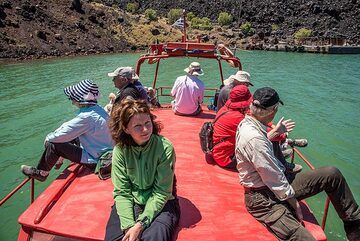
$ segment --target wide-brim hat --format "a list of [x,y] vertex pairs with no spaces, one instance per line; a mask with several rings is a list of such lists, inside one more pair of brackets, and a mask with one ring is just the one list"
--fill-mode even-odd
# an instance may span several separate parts
[[233,109],[241,109],[248,108],[252,102],[252,96],[247,86],[243,85],[237,85],[239,86],[235,86],[230,92],[230,94],[229,98],[225,104],[228,108]]
[[97,99],[100,97],[100,93],[97,85],[90,80],[86,79],[75,85],[64,88],[64,92],[67,97],[71,100],[78,102],[82,104],[95,104],[97,103]]
[[238,71],[235,75],[231,75],[228,79],[224,80],[224,85],[229,85],[233,83],[235,81],[242,83],[247,83],[252,86],[254,86],[253,85],[250,80],[250,74],[248,72],[244,71]]
[[189,67],[185,68],[184,71],[189,74],[199,76],[203,75],[204,73],[199,63],[197,62],[192,62]]

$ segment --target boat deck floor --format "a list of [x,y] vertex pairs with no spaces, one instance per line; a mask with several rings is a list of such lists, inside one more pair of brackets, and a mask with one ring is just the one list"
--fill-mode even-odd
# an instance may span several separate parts
[[[215,114],[209,110],[196,117],[175,116],[170,108],[153,111],[164,126],[161,134],[168,138],[175,146],[176,156],[176,172],[179,198],[182,212],[176,240],[269,240],[277,240],[269,231],[252,217],[247,211],[244,204],[244,191],[238,180],[237,173],[223,169],[215,165],[207,163],[200,147],[198,133],[203,122],[213,119]],[[38,224],[34,223],[40,212],[64,183],[69,179],[76,165],[68,168],[51,184],[19,218],[19,223],[26,227],[34,228],[45,232],[83,240],[104,240],[106,225],[113,202],[112,193],[113,186],[110,179],[103,181],[93,174],[86,168],[81,169],[76,177],[59,198],[52,206],[49,212]],[[318,225],[305,203],[301,203],[306,219],[305,224],[317,240],[326,240],[325,234]]]

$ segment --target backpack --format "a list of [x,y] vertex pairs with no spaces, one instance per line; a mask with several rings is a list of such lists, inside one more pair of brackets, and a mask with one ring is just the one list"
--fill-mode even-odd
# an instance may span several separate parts
[[204,122],[199,133],[201,149],[206,154],[211,152],[213,148],[213,123],[211,122]]
[[108,151],[107,151],[100,156],[95,169],[95,173],[101,180],[105,180],[109,178],[110,178],[111,174],[112,160],[112,150]]
[[213,148],[217,143],[214,146],[213,140],[213,136],[214,128],[213,126],[218,119],[223,115],[227,113],[229,111],[225,111],[220,115],[212,122],[204,122],[199,133],[200,143],[202,151],[206,154],[208,154],[212,152]]

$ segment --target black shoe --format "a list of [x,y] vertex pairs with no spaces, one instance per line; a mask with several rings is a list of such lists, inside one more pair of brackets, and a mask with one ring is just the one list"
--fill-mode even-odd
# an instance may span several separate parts
[[284,162],[286,163],[284,164],[286,169],[286,172],[289,173],[297,173],[301,172],[302,168],[302,166],[298,164],[288,162]]
[[289,148],[291,149],[286,149],[282,151],[283,156],[286,158],[287,158],[291,157],[293,153],[293,149]]
[[360,241],[360,220],[357,220],[353,221],[344,221],[344,227],[346,234],[348,240],[351,241]]
[[289,144],[292,148],[294,146],[301,147],[305,147],[309,144],[308,143],[307,139],[287,139],[288,146]]
[[47,178],[48,175],[45,176],[41,175],[41,170],[38,170],[37,168],[25,165],[22,165],[21,168],[22,173],[27,176],[35,179],[41,182],[44,182]]

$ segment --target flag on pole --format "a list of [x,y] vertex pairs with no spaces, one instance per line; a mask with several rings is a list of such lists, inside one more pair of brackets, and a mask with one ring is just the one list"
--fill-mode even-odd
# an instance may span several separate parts
[[180,18],[174,22],[173,26],[172,24],[173,27],[184,28],[184,20],[182,17]]

